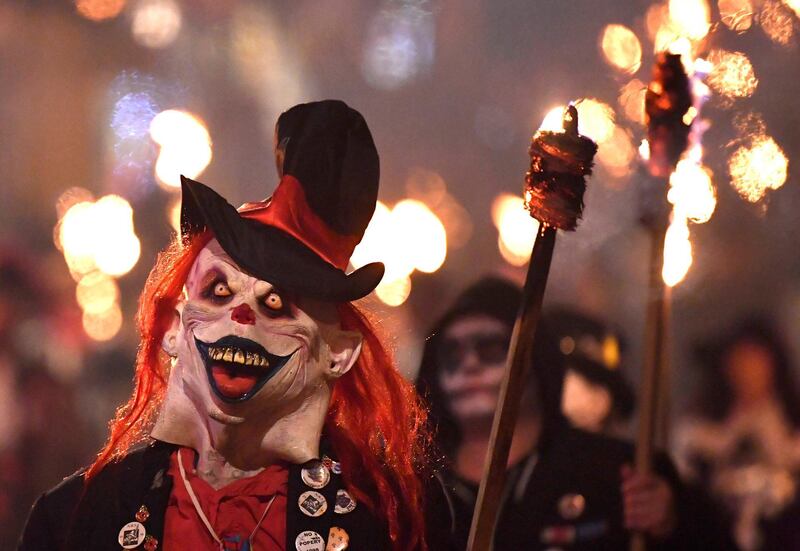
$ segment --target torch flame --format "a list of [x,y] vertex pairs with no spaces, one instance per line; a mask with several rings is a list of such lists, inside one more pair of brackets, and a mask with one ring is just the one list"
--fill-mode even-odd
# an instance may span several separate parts
[[683,280],[692,264],[692,246],[689,235],[689,231],[686,219],[679,216],[674,216],[665,236],[664,247],[664,258],[662,270],[662,279],[667,286],[673,287]]

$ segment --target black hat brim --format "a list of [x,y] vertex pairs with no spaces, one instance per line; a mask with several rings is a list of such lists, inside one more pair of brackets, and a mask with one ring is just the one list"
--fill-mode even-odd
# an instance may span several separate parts
[[370,263],[348,274],[340,270],[323,259],[298,239],[279,229],[241,216],[233,206],[208,186],[182,176],[181,232],[183,237],[201,232],[207,229],[211,231],[225,252],[246,272],[279,288],[320,300],[334,302],[349,302],[366,296],[377,286],[384,274],[383,263]]

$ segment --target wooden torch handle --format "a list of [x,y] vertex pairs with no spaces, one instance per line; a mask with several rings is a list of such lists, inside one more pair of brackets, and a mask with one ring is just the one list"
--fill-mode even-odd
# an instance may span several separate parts
[[522,301],[515,325],[508,353],[505,372],[499,396],[498,407],[495,413],[483,474],[470,531],[468,551],[489,551],[492,547],[494,532],[505,481],[506,469],[511,442],[517,419],[520,400],[526,386],[526,380],[531,361],[532,347],[537,325],[540,318],[543,298],[555,244],[556,228],[543,225],[534,244],[524,287]]
[[[645,351],[639,398],[639,420],[635,456],[635,468],[638,473],[647,474],[652,470],[652,459],[659,418],[659,407],[664,401],[660,387],[664,380],[666,357],[666,334],[669,311],[668,288],[663,280],[662,269],[664,258],[664,242],[666,227],[651,228],[652,235],[645,333]],[[646,547],[645,539],[642,533],[635,533],[631,540],[631,551],[644,551]]]

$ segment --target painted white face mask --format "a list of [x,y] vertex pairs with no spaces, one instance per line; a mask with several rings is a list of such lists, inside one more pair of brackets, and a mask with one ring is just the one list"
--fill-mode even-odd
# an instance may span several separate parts
[[239,468],[258,468],[276,460],[300,463],[318,456],[318,445],[334,381],[347,372],[357,359],[361,345],[361,335],[340,329],[335,305],[287,295],[267,282],[241,271],[215,239],[200,252],[190,271],[172,326],[164,337],[164,349],[173,357],[165,402],[152,434],[157,439],[202,450],[211,449]]

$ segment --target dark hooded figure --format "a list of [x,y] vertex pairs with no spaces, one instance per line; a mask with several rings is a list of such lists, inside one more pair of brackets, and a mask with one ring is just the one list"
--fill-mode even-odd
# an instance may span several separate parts
[[[634,448],[627,443],[570,427],[560,410],[564,363],[549,318],[545,315],[538,327],[532,355],[532,373],[524,393],[510,451],[508,473],[495,536],[495,549],[627,549],[631,529],[645,532],[654,549],[720,549],[707,528],[692,529],[692,507],[670,461],[663,454],[656,458],[656,474],[635,473],[630,467]],[[511,333],[522,296],[516,285],[500,279],[488,278],[478,282],[464,292],[433,329],[426,344],[417,383],[418,391],[430,401],[430,416],[445,463],[438,474],[452,496],[448,504],[455,522],[438,528],[449,535],[456,549],[465,549],[468,535]]]

